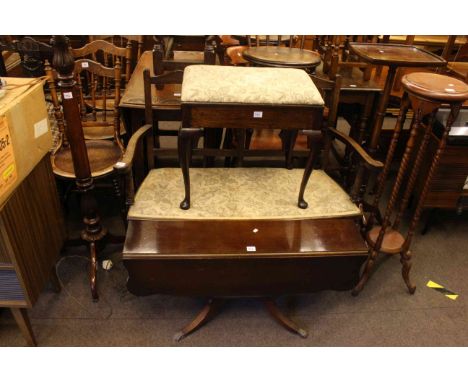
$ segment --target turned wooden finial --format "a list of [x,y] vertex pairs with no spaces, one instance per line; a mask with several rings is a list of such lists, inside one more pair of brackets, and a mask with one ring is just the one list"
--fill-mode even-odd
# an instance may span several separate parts
[[[51,41],[51,43],[53,46],[54,52],[52,64],[57,71],[59,80],[61,81],[64,80],[66,85],[73,86],[74,84],[73,78],[74,64],[74,59],[72,54],[69,48],[69,39],[65,36],[54,36]],[[59,83],[59,85],[63,85]]]

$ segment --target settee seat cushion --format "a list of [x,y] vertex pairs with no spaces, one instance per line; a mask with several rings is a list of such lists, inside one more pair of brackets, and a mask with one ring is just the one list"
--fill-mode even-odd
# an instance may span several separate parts
[[151,170],[137,192],[134,205],[129,210],[128,218],[138,220],[200,220],[287,219],[313,219],[339,217],[360,216],[360,211],[350,199],[347,193],[322,170],[314,170],[306,188],[305,199],[310,206],[306,209],[298,209],[297,202],[303,171],[299,169],[290,170],[278,168],[190,168],[191,190],[191,207],[188,211],[180,209],[179,204],[184,196],[184,184],[181,170],[177,168],[163,168]]

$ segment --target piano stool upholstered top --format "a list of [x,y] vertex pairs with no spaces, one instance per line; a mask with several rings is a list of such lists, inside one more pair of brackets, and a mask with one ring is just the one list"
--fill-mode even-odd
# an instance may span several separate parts
[[302,169],[289,170],[278,168],[190,168],[191,188],[191,207],[188,211],[180,209],[179,204],[185,194],[182,174],[180,168],[163,168],[151,170],[136,194],[134,205],[130,209],[128,216],[129,220],[195,220],[199,219],[218,220],[268,219],[272,220],[285,219],[310,219],[356,216],[360,215],[360,211],[350,199],[346,192],[324,172],[320,170],[313,171],[305,193],[305,199],[309,204],[308,209],[300,209],[297,205],[298,194],[303,173]]
[[314,83],[306,72],[300,69],[286,68],[242,67],[205,65],[192,65],[185,68],[184,73],[181,96],[182,102],[221,103],[269,104],[278,105],[313,105],[322,106],[324,102]]

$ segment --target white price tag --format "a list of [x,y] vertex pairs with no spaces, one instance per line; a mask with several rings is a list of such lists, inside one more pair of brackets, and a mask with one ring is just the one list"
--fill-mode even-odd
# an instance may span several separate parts
[[175,98],[176,97],[180,97],[181,95],[181,93],[174,93]]
[[82,62],[81,66],[83,67],[81,68],[88,68],[89,67],[89,63],[87,62]]
[[247,246],[246,248],[247,252],[256,252],[256,247],[254,246]]
[[253,116],[253,118],[262,118],[263,116],[263,112],[261,111],[254,111]]
[[34,124],[34,132],[35,138],[37,138],[48,132],[47,131],[49,130],[47,120],[45,117],[44,119]]
[[73,99],[73,95],[72,92],[66,92],[64,93],[63,94],[64,98],[67,99]]

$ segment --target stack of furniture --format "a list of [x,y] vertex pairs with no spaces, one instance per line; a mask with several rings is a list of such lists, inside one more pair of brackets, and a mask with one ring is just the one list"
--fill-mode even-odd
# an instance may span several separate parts
[[[183,125],[179,135],[179,153],[183,174],[176,168],[153,169],[141,185],[129,213],[128,229],[123,253],[124,263],[129,273],[128,288],[133,294],[142,295],[157,293],[205,297],[208,304],[193,321],[176,334],[175,339],[179,340],[198,328],[211,317],[222,300],[234,297],[260,297],[274,318],[289,330],[306,337],[306,332],[282,313],[273,301],[277,296],[329,289],[348,290],[357,282],[361,265],[368,251],[360,231],[362,214],[356,192],[352,198],[323,171],[313,171],[323,138],[331,134],[354,149],[361,165],[379,170],[382,164],[373,160],[352,140],[331,127],[322,128],[323,101],[320,93],[305,71],[294,69],[217,67],[200,65],[186,68],[182,88]],[[312,143],[306,171],[271,168],[226,168],[196,169],[188,170],[194,141],[204,130],[220,126],[241,131],[247,128],[280,128],[303,131],[310,136]],[[139,129],[130,140],[131,147],[143,147],[152,143],[148,137],[152,126],[148,124]],[[203,155],[229,154],[243,156],[242,149],[231,150],[204,150]],[[132,158],[124,158],[124,164],[118,168],[123,172],[131,171]],[[330,116],[336,116],[337,97],[331,106]],[[360,190],[361,184],[356,184],[352,191]],[[336,89],[336,85],[329,90],[336,96]],[[306,187],[310,176],[310,187]]]

